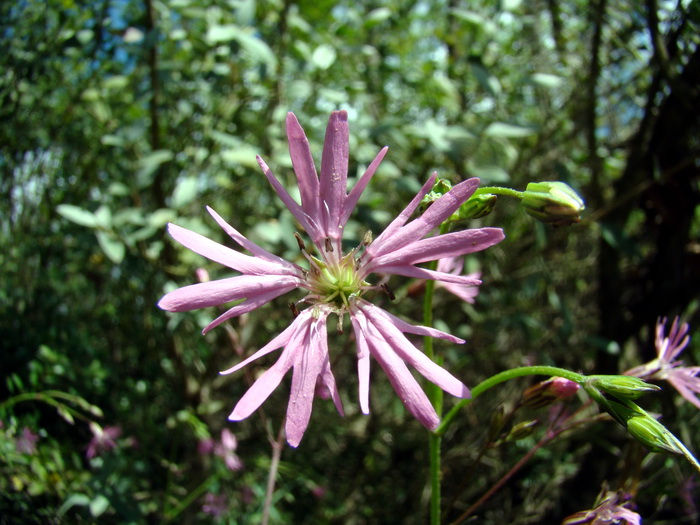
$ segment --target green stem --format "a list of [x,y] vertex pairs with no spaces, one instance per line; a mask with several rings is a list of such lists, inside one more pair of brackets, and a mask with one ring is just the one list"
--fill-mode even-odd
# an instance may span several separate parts
[[522,199],[524,195],[524,192],[518,191],[510,188],[502,187],[482,187],[477,189],[474,193],[474,195],[489,194],[496,195],[500,195],[512,197],[519,199]]
[[[430,525],[439,525],[440,521],[441,491],[441,435],[432,432],[429,436],[429,454],[431,495],[430,510]],[[435,286],[435,280],[426,280],[423,310],[423,326],[431,327],[433,323],[433,298]],[[439,419],[442,415],[443,405],[443,392],[437,385],[430,383],[427,388],[428,396],[436,411]],[[435,358],[432,338],[427,335],[424,339],[424,351],[430,359],[440,364],[440,360]],[[449,229],[448,223],[442,223],[439,234],[445,234]],[[435,270],[437,266],[437,261],[432,261],[428,269]]]
[[497,374],[481,382],[471,390],[471,397],[463,400],[456,404],[443,419],[440,425],[434,432],[434,434],[441,436],[445,433],[454,419],[461,409],[468,405],[481,394],[493,387],[508,380],[529,375],[543,375],[561,377],[575,382],[580,384],[584,384],[586,380],[586,376],[562,368],[547,366],[527,366],[504,371]]

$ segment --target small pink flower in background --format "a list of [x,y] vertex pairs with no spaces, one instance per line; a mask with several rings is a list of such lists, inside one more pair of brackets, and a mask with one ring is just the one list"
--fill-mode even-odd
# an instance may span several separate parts
[[641,516],[628,508],[633,505],[630,496],[621,492],[612,492],[605,489],[598,497],[597,505],[593,510],[580,511],[566,518],[562,521],[562,525],[641,525]]
[[121,435],[122,431],[119,426],[106,426],[103,428],[95,423],[90,423],[90,428],[93,434],[93,436],[87,447],[86,456],[89,459],[96,457],[117,447],[117,440]]
[[[438,282],[436,284],[436,288],[441,287],[468,303],[473,304],[479,292],[479,285],[469,284],[462,284],[447,282]],[[461,275],[464,268],[464,259],[461,257],[448,257],[450,258],[439,259],[436,271],[456,275]],[[478,282],[481,276],[480,272],[475,272],[464,276]]]
[[235,453],[237,446],[237,441],[233,433],[227,429],[223,429],[221,433],[221,441],[214,448],[214,454],[224,459],[226,465],[229,470],[238,471],[243,468],[243,464],[239,457]]
[[35,453],[37,449],[36,444],[39,440],[39,436],[30,429],[28,427],[24,427],[21,435],[16,441],[16,450],[21,453],[31,455]]
[[225,428],[221,432],[221,437],[219,443],[211,438],[207,438],[200,441],[198,445],[198,451],[200,455],[204,455],[213,454],[223,459],[227,467],[233,471],[238,471],[243,468],[243,464],[239,457],[235,454],[237,447],[237,440],[234,435],[230,430]]
[[655,343],[658,357],[650,362],[627,371],[624,374],[646,379],[653,379],[666,380],[689,402],[700,408],[700,400],[697,396],[700,392],[700,366],[693,366],[687,367],[683,366],[683,361],[676,359],[689,343],[690,339],[688,332],[690,326],[686,323],[680,324],[678,316],[673,322],[667,337],[665,333],[666,317],[657,321]]
[[[369,413],[370,355],[377,360],[409,412],[428,428],[435,429],[440,421],[427,397],[408,369],[406,362],[428,379],[456,397],[469,397],[469,390],[459,380],[433,362],[405,337],[404,333],[442,338],[455,343],[465,342],[440,330],[410,325],[367,301],[364,296],[374,290],[386,290],[383,285],[387,275],[397,275],[473,287],[481,283],[476,277],[420,267],[421,263],[458,257],[485,249],[505,238],[499,228],[481,228],[428,236],[473,194],[479,183],[478,178],[461,182],[434,202],[419,217],[409,220],[435,184],[437,174],[433,174],[410,203],[372,243],[370,235],[356,248],[343,255],[342,248],[343,230],[362,193],[388,150],[382,149],[348,194],[349,131],[346,111],[331,113],[326,133],[319,178],[305,133],[293,113],[287,115],[286,127],[291,159],[297,180],[301,203],[293,199],[261,158],[256,159],[272,187],[309,236],[318,256],[308,253],[301,237],[297,239],[308,266],[304,268],[274,255],[247,239],[211,209],[207,209],[214,219],[239,246],[253,255],[246,255],[171,223],[167,229],[175,240],[195,252],[236,271],[242,275],[190,285],[169,293],[160,300],[159,306],[167,311],[182,312],[241,300],[205,327],[204,333],[227,320],[251,311],[294,289],[304,290],[309,293],[301,302],[311,305],[297,315],[290,326],[254,354],[222,374],[233,373],[255,360],[276,350],[283,349],[277,362],[261,375],[235,406],[229,418],[236,421],[249,417],[278,386],[287,372],[292,371],[292,381],[285,426],[288,444],[297,447],[310,421],[314,396],[330,397],[342,416],[343,408],[331,369],[326,327],[330,314],[336,314],[340,326],[344,315],[349,315],[357,343],[360,406],[364,414]],[[375,285],[369,282],[376,273]]]
[[202,511],[217,518],[223,516],[228,510],[228,503],[226,495],[222,494],[207,493],[204,498],[204,503],[202,507]]

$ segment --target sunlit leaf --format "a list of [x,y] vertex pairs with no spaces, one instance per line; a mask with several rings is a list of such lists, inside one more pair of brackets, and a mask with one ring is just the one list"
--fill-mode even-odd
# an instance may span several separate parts
[[60,215],[74,223],[91,228],[97,227],[97,217],[91,212],[77,206],[66,204],[57,205],[57,211]]

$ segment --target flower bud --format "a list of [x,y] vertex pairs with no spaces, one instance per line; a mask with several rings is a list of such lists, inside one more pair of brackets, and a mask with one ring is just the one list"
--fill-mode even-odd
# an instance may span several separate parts
[[570,186],[562,182],[554,181],[544,181],[546,182],[528,183],[521,202],[527,213],[541,222],[549,223],[559,226],[569,225],[580,221],[580,214],[585,208],[583,200]]
[[459,207],[457,211],[450,216],[449,221],[465,220],[481,218],[491,213],[496,205],[497,195],[491,194],[475,194]]
[[631,376],[611,375],[588,376],[588,381],[590,385],[603,392],[614,396],[620,399],[627,399],[631,400],[636,399],[648,392],[657,391],[661,388],[649,383],[639,378]]
[[685,448],[672,433],[665,428],[666,427],[648,414],[631,417],[627,422],[627,430],[634,438],[650,450],[654,452],[663,452],[680,455],[685,455]]
[[515,424],[506,437],[506,440],[511,441],[515,441],[526,438],[533,434],[536,428],[539,424],[539,420],[533,420],[529,421],[525,421]]
[[541,408],[550,404],[556,401],[566,399],[572,396],[578,391],[580,387],[576,382],[560,377],[554,377],[536,384],[526,389],[523,394],[523,400],[522,405],[532,408]]

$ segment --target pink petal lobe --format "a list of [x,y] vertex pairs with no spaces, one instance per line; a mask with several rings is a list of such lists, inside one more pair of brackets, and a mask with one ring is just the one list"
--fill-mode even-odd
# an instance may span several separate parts
[[200,234],[173,224],[169,222],[168,231],[175,240],[192,251],[213,261],[246,274],[260,275],[264,274],[273,275],[284,275],[290,273],[290,269],[286,266],[243,254],[222,245]]
[[296,271],[297,267],[284,259],[273,254],[264,249],[246,238],[230,225],[217,213],[207,205],[206,209],[224,231],[236,242],[242,247],[250,252],[255,256],[268,261],[273,262],[288,268],[292,271]]
[[291,112],[287,114],[286,125],[286,129],[290,152],[290,156],[295,174],[296,174],[302,202],[302,207],[309,216],[319,218],[319,205],[318,199],[319,195],[319,181],[307,138],[295,115]]
[[325,215],[324,225],[326,235],[332,239],[340,239],[343,230],[339,229],[341,217],[343,215],[347,189],[347,178],[349,155],[349,130],[346,111],[335,111],[330,115],[325,137],[322,157],[320,183],[321,212]]
[[291,343],[299,347],[293,370],[292,383],[285,426],[285,431],[288,443],[293,447],[297,447],[302,438],[310,420],[317,381],[322,371],[325,358],[328,354],[326,327],[326,314],[322,314],[318,320],[312,321],[308,329],[296,340]]
[[254,276],[243,275],[234,277],[190,285],[181,288],[167,294],[159,301],[158,306],[167,311],[179,312],[220,305],[245,298],[254,298],[265,294],[273,290],[280,290],[282,294],[299,286],[299,279],[295,277],[274,275]]
[[345,200],[344,207],[340,222],[340,226],[344,226],[347,222],[359,199],[362,193],[375,173],[381,162],[388,151],[388,147],[384,147],[377,155],[352,189]]
[[370,372],[370,351],[362,327],[363,325],[356,316],[351,316],[351,320],[356,338],[358,375],[359,383],[359,401],[361,410],[363,414],[369,414],[369,394]]

